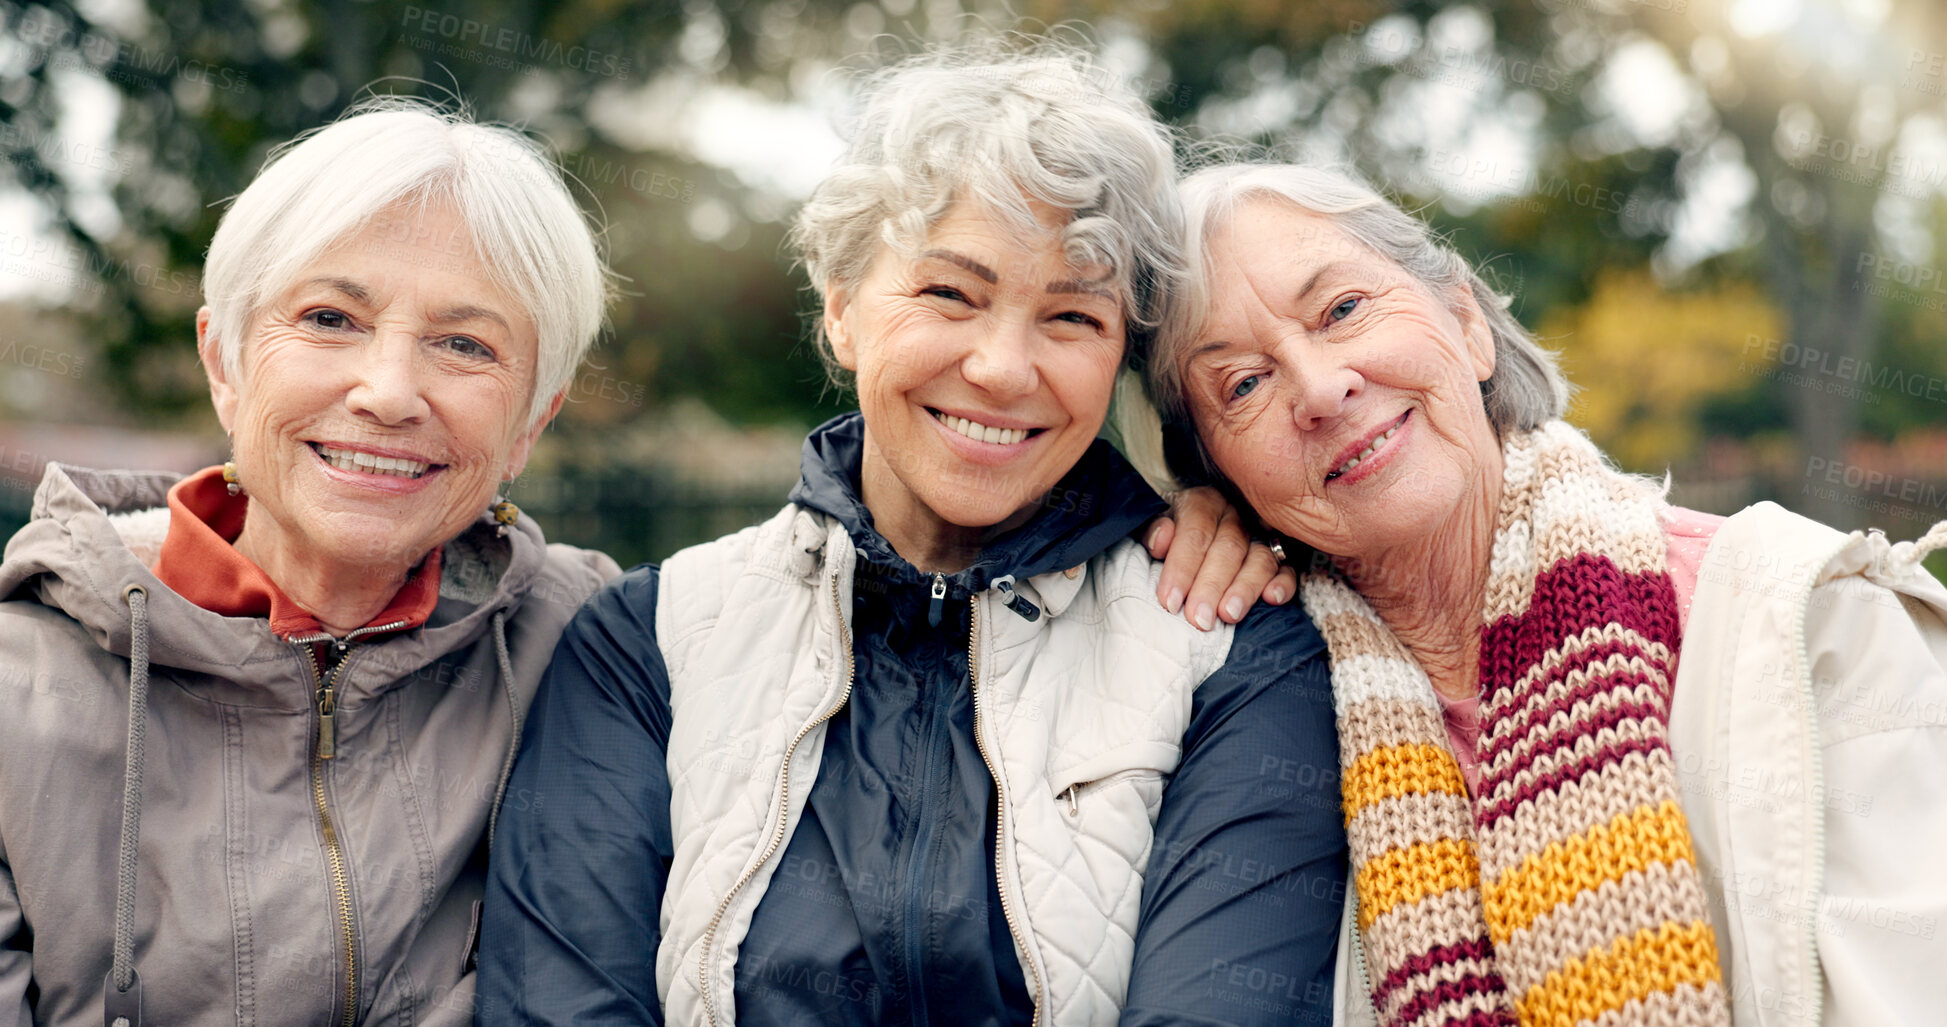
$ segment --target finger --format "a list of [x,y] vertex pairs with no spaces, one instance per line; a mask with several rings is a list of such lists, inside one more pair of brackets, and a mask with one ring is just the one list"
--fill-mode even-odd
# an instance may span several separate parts
[[1151,553],[1165,562],[1158,583],[1157,598],[1172,613],[1180,612],[1196,579],[1198,568],[1203,564],[1222,517],[1231,511],[1229,505],[1215,489],[1205,486],[1185,490],[1173,496],[1167,553]]
[[1266,585],[1261,595],[1264,602],[1271,605],[1282,605],[1289,601],[1297,594],[1297,573],[1294,567],[1280,565],[1276,573]]
[[1217,624],[1216,614],[1226,591],[1245,565],[1250,546],[1242,521],[1233,510],[1226,506],[1226,514],[1220,522],[1197,572],[1185,604],[1185,615],[1199,628],[1209,630]]
[[1237,623],[1271,586],[1281,568],[1268,546],[1260,542],[1250,542],[1245,560],[1234,580],[1228,584],[1219,608],[1219,616],[1228,623]]
[[1175,532],[1175,522],[1166,515],[1151,521],[1144,534],[1144,544],[1152,559],[1162,560],[1166,557],[1171,546]]

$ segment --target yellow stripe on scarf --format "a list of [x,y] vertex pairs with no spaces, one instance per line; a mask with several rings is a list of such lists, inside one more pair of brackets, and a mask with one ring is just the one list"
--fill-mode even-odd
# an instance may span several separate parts
[[1530,926],[1538,917],[1581,894],[1657,863],[1695,863],[1691,840],[1682,811],[1673,799],[1652,807],[1642,807],[1616,817],[1608,823],[1571,838],[1550,843],[1541,853],[1527,856],[1521,864],[1483,886],[1483,901],[1492,943],[1502,946],[1516,930]]
[[1361,810],[1388,799],[1408,794],[1447,793],[1467,799],[1468,794],[1464,779],[1453,755],[1443,747],[1424,743],[1409,743],[1375,749],[1358,757],[1347,770],[1341,785],[1347,825]]
[[1516,1009],[1523,1027],[1569,1027],[1595,1019],[1630,1002],[1687,985],[1701,987],[1721,980],[1712,930],[1707,922],[1700,921],[1685,925],[1670,923],[1643,929],[1608,946],[1566,963],[1516,1001]]
[[1398,906],[1411,903],[1457,888],[1470,886],[1478,879],[1479,871],[1477,856],[1471,843],[1460,839],[1445,839],[1392,849],[1358,867],[1355,876],[1355,886],[1359,899],[1359,925],[1362,930],[1370,927],[1374,920]]

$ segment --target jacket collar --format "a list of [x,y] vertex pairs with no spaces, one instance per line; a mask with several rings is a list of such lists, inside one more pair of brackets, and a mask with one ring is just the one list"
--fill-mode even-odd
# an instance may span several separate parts
[[[1092,558],[1168,510],[1128,462],[1107,442],[1098,438],[1069,472],[1040,501],[1041,509],[1023,525],[987,542],[975,564],[947,578],[951,589],[968,594],[985,590],[994,579],[1010,574],[1018,579],[1069,569]],[[790,501],[833,517],[844,527],[862,557],[894,581],[931,579],[898,555],[875,528],[872,515],[861,498],[859,483],[864,443],[863,415],[855,411],[832,419],[813,431],[803,445],[800,480],[790,495]]]
[[[219,467],[210,467],[176,483],[168,490],[169,526],[157,558],[149,564],[159,580],[196,606],[231,617],[268,617],[271,631],[282,638],[315,637],[326,632],[315,616],[292,600],[265,572],[233,546],[243,529],[249,506],[248,496],[230,494]],[[425,623],[437,605],[440,549],[426,555],[388,605],[366,623],[365,628],[397,625],[389,630],[409,629]]]
[[[90,470],[49,463],[36,493],[30,521],[8,542],[0,566],[0,599],[36,601],[61,611],[81,625],[103,650],[127,658],[132,636],[124,589],[137,584],[148,590],[153,664],[209,675],[194,686],[213,700],[244,705],[301,707],[309,701],[309,672],[290,644],[274,635],[265,616],[235,617],[204,609],[164,585],[149,568],[167,527],[166,497],[180,475]],[[351,707],[482,636],[496,611],[513,613],[545,565],[545,542],[530,518],[522,518],[501,538],[489,513],[442,547],[438,604],[424,626],[364,643],[343,705]]]

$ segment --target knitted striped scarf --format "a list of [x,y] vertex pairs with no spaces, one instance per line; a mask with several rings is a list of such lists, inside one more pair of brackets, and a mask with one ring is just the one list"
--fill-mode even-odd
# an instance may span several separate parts
[[1666,727],[1679,633],[1656,491],[1612,469],[1586,436],[1559,420],[1505,442],[1505,476],[1481,623],[1480,795],[1469,798],[1428,676],[1365,601],[1335,574],[1311,573],[1302,582],[1302,599],[1328,641],[1342,756],[1342,789],[1369,994],[1382,1023],[1392,1025],[1728,1024],[1729,1015],[1705,900],[1683,812]]

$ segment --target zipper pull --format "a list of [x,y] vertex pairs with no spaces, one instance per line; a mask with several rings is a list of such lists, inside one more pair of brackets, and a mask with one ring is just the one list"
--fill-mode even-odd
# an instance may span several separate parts
[[931,588],[928,615],[929,626],[938,627],[942,619],[943,604],[947,594],[947,583],[943,573],[935,573]]
[[325,760],[335,758],[335,728],[334,719],[335,703],[332,688],[328,687],[319,692],[318,709],[320,717],[318,743],[318,758]]
[[1005,575],[990,581],[990,587],[998,590],[1004,605],[1025,620],[1031,623],[1037,620],[1041,614],[1041,608],[1014,590],[1014,576]]

